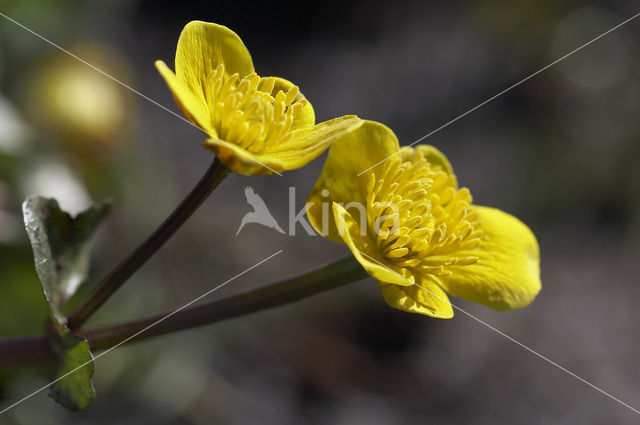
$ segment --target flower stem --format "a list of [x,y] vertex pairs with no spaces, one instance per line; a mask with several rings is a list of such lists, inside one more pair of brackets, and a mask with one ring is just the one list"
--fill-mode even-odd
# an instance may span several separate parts
[[55,360],[55,355],[46,336],[42,336],[13,338],[0,340],[0,367],[7,367],[18,364],[32,364],[46,362]]
[[[310,296],[358,281],[369,276],[353,256],[345,258],[310,271],[284,280],[220,300],[213,301],[180,311],[173,315],[165,313],[126,323],[90,330],[82,330],[76,333],[89,341],[92,349],[96,351],[109,348],[123,341],[133,342],[177,331],[196,327],[236,317],[277,306],[294,302]],[[134,338],[130,337],[143,330],[145,330]]]
[[[290,278],[236,295],[185,309],[173,315],[166,313],[129,322],[88,330],[77,330],[75,334],[88,340],[93,351],[108,349],[126,340],[129,343],[182,330],[205,325],[293,302],[358,281],[369,276],[353,256],[345,258]],[[37,336],[0,340],[0,367],[21,364],[54,361],[56,358],[45,336]],[[130,337],[142,332],[134,338]]]
[[202,178],[187,196],[163,223],[140,245],[125,259],[120,263],[106,276],[102,279],[94,289],[69,317],[68,324],[70,329],[77,329],[101,306],[107,301],[109,297],[158,251],[161,246],[178,230],[228,174],[230,170],[216,157],[211,165]]

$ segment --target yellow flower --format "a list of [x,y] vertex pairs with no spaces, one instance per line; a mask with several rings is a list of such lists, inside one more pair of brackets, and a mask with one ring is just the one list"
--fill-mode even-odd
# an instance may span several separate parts
[[[54,134],[56,140],[71,152],[102,161],[115,156],[125,148],[126,136],[135,121],[136,112],[131,94],[126,90],[65,53],[57,52],[32,68],[36,70],[30,81],[28,103],[28,111],[34,120],[50,134]],[[107,72],[116,74],[128,84],[131,84],[129,76],[129,65],[123,57],[109,46],[95,43],[76,45],[71,50]]]
[[398,309],[439,318],[450,318],[454,313],[446,293],[502,310],[521,308],[530,304],[540,290],[539,251],[536,239],[528,227],[514,217],[497,209],[473,205],[469,189],[458,187],[451,165],[444,155],[434,147],[426,145],[400,150],[397,138],[391,130],[382,124],[366,121],[363,126],[339,139],[332,146],[322,172],[309,197],[307,214],[316,231],[332,240],[345,243],[365,270],[378,281],[384,298],[389,305]]
[[175,75],[163,61],[156,61],[155,65],[173,93],[176,102],[187,118],[209,136],[203,146],[215,152],[222,162],[233,171],[245,175],[256,175],[279,172],[304,166],[324,151],[336,137],[360,126],[363,122],[354,116],[346,116],[327,121],[316,125],[314,110],[294,84],[282,78],[274,77],[260,77],[255,72],[250,54],[238,35],[226,27],[212,23],[193,21],[185,26],[178,40],[175,62]]

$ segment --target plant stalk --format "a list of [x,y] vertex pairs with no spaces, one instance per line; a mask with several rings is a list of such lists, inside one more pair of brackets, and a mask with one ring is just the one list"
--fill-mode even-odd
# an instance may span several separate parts
[[162,224],[140,245],[126,258],[121,262],[107,275],[97,285],[69,317],[68,324],[69,328],[73,330],[78,328],[98,309],[143,265],[150,259],[187,220],[208,197],[211,193],[222,181],[228,174],[230,170],[216,157],[211,165],[204,175],[192,190],[180,204]]
[[[244,315],[290,303],[364,279],[369,276],[353,256],[349,256],[318,268],[284,280],[222,299],[205,303],[182,310],[173,315],[169,312],[129,322],[88,330],[77,330],[75,334],[86,339],[94,352],[110,348],[125,341],[131,343],[178,331],[197,327]],[[0,340],[0,366],[51,361],[57,359],[44,336]]]
[[56,359],[55,355],[46,336],[41,336],[12,338],[4,340],[0,340],[0,367],[7,367],[20,364],[34,364],[48,362]]
[[[209,302],[180,311],[168,318],[169,312],[125,323],[92,330],[81,330],[77,334],[90,342],[92,350],[98,351],[109,348],[124,341],[130,343],[181,330],[193,328],[244,315],[297,301],[319,293],[338,288],[363,279],[368,275],[354,257],[350,256],[297,276],[223,299]],[[135,334],[144,330],[140,335]]]

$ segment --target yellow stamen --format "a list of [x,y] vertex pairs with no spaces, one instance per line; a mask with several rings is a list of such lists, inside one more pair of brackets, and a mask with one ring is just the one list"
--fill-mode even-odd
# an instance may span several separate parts
[[375,236],[376,243],[383,256],[401,269],[414,269],[421,272],[442,276],[450,274],[449,266],[461,266],[473,264],[478,261],[478,257],[458,254],[479,246],[482,233],[481,224],[476,214],[468,210],[472,200],[468,188],[456,189],[456,177],[441,171],[435,171],[419,152],[413,160],[404,162],[397,157],[387,160],[378,176],[373,171],[370,175],[367,190],[367,222],[369,231]]
[[253,73],[240,78],[238,74],[226,75],[224,65],[220,64],[207,78],[205,94],[213,125],[219,138],[227,142],[235,144],[253,153],[260,154],[275,146],[288,140],[294,120],[299,111],[304,107],[307,101],[303,98],[296,100],[299,94],[298,86],[291,87],[287,92],[280,90],[273,95],[276,80],[272,77],[261,80],[257,74]]

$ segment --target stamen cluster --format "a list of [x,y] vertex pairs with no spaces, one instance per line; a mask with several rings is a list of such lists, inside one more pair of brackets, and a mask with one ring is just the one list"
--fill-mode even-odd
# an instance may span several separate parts
[[291,128],[297,113],[304,107],[307,101],[303,98],[296,100],[299,90],[297,86],[293,86],[286,92],[279,90],[273,95],[276,79],[272,77],[262,79],[255,72],[240,78],[238,73],[226,75],[224,64],[220,64],[207,78],[205,86],[205,94],[206,100],[218,138],[227,142],[235,144],[255,154],[263,153],[275,145],[286,142],[291,134]]
[[449,275],[448,266],[475,264],[479,257],[459,255],[459,252],[473,249],[479,245],[482,233],[481,224],[476,214],[468,209],[472,201],[469,190],[465,188],[457,189],[456,178],[438,169],[432,168],[429,162],[418,152],[412,160],[404,162],[397,157],[387,160],[378,174],[371,172],[367,189],[367,226],[376,243],[380,253],[397,267],[441,276]]

